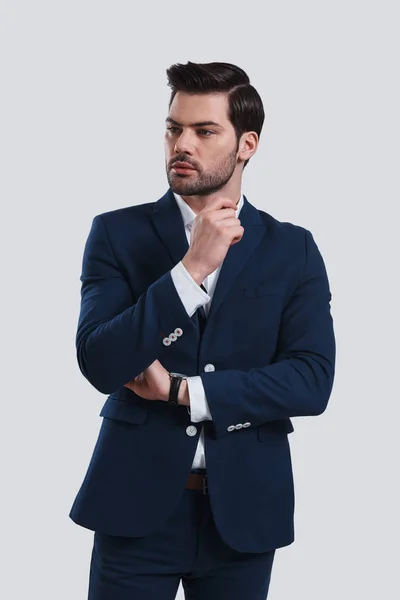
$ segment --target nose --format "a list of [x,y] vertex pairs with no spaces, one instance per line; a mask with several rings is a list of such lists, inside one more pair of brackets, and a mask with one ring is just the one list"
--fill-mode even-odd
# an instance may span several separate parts
[[174,151],[177,154],[189,154],[189,155],[193,154],[193,144],[191,138],[190,132],[182,132],[175,142]]

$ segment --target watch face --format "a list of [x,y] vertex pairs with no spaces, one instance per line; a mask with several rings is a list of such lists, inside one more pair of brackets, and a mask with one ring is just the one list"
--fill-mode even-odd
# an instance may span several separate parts
[[186,375],[180,373],[174,372],[170,372],[170,375],[173,376],[177,376],[181,377],[185,379],[187,378]]

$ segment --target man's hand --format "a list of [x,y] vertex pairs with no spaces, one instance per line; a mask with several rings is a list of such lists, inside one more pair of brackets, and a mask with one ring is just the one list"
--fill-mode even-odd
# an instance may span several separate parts
[[[123,385],[143,398],[149,400],[159,400],[168,401],[170,388],[170,380],[169,373],[157,359],[142,373],[126,384]],[[179,388],[178,395],[178,403],[186,406],[190,406],[190,401],[187,380],[183,380]]]
[[217,195],[195,218],[192,230],[189,249],[181,261],[198,285],[211,273],[215,271],[222,263],[230,247],[241,240],[244,233],[240,220],[235,216],[237,205],[230,199]]
[[167,400],[169,395],[170,381],[169,372],[164,368],[160,362],[156,359],[145,371],[124,385],[126,387],[130,389],[138,395],[148,400]]

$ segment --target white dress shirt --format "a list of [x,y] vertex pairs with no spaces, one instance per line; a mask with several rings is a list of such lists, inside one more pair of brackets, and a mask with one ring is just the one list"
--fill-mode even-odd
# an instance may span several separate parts
[[[222,264],[202,282],[208,293],[204,292],[200,286],[193,279],[181,261],[171,270],[171,277],[183,304],[190,318],[200,306],[203,306],[207,317],[210,306]],[[187,378],[188,384],[188,390],[190,402],[190,413],[192,422],[196,423],[206,420],[212,420],[207,401],[202,381],[200,376],[193,376]],[[184,200],[180,195],[173,193],[181,213],[189,246],[190,244],[190,233],[196,214]],[[192,466],[192,468],[205,468],[204,437],[204,431],[202,425],[201,430]],[[235,215],[237,219],[243,204],[243,195],[241,195]]]

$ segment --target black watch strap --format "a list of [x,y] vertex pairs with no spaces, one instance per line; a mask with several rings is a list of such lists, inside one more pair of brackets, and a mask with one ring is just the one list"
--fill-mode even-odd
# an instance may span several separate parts
[[168,403],[175,406],[179,405],[178,400],[178,396],[179,388],[183,378],[178,376],[173,375],[175,376],[170,375],[170,389],[169,394]]

